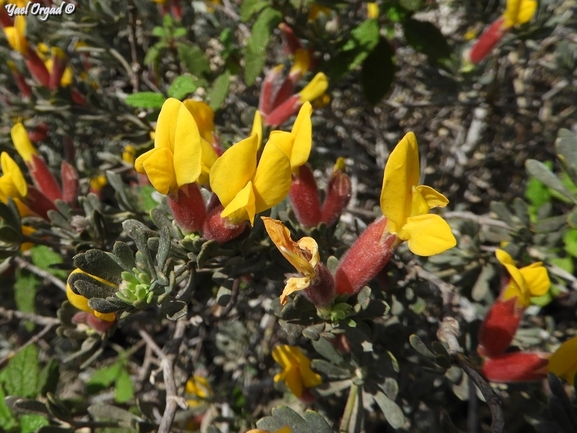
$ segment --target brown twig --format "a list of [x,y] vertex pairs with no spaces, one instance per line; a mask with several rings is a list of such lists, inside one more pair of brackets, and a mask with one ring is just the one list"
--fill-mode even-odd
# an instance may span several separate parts
[[27,320],[35,323],[40,325],[49,326],[55,326],[60,324],[60,320],[56,318],[41,316],[34,313],[28,313],[14,310],[10,310],[0,307],[0,316],[10,319],[15,318],[23,320]]
[[36,334],[25,343],[12,352],[8,355],[0,359],[0,366],[2,365],[9,359],[28,346],[37,342],[52,329],[56,325],[53,323],[49,323],[51,324],[46,324],[44,328],[40,332]]
[[27,261],[21,257],[15,256],[13,259],[16,264],[21,268],[23,268],[44,279],[49,281],[57,287],[63,291],[66,291],[66,284],[62,281],[45,270],[38,267]]
[[141,68],[138,58],[136,43],[136,22],[135,13],[136,7],[133,0],[129,0],[127,5],[128,19],[128,30],[129,32],[128,37],[130,46],[132,65],[131,64],[133,73],[131,76],[131,80],[133,88],[133,93],[139,92],[140,85],[139,72]]

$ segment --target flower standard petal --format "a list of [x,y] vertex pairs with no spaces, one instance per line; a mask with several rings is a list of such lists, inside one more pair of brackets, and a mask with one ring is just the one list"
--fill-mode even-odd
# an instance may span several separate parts
[[281,202],[288,194],[290,190],[291,180],[291,170],[290,161],[282,150],[272,143],[267,143],[264,149],[254,176],[254,183],[256,214],[271,208]]
[[531,296],[542,296],[548,292],[551,284],[548,274],[547,269],[543,267],[541,263],[533,263],[535,264],[519,269],[522,275],[527,284]]
[[174,141],[178,116],[180,110],[181,102],[174,98],[169,98],[164,103],[162,107],[157,122],[154,140],[155,139],[154,148],[161,148],[165,147],[169,149],[174,153]]
[[178,187],[190,183],[196,182],[201,174],[202,149],[200,133],[192,115],[183,103],[179,103],[174,133],[173,152],[174,156],[173,163]]
[[383,183],[380,199],[380,203],[383,213],[392,224],[391,231],[400,230],[410,213],[412,204],[412,187],[417,186],[419,178],[420,172],[418,149],[417,141],[414,133],[408,132],[391,153],[385,167]]
[[309,158],[312,146],[312,124],[311,119],[312,111],[312,107],[309,102],[305,102],[299,111],[291,132],[294,138],[290,156],[290,162],[292,170],[305,164]]
[[3,192],[9,197],[22,199],[27,196],[28,190],[26,181],[17,163],[12,159],[8,153],[3,152],[0,156],[0,163],[2,170],[2,186]]
[[213,132],[215,131],[214,118],[214,112],[210,106],[204,102],[191,99],[188,99],[183,102],[184,105],[189,111],[193,117],[198,128],[200,134],[203,139],[210,143],[213,141]]
[[26,163],[31,163],[33,155],[39,155],[36,149],[31,142],[24,126],[22,123],[18,122],[13,127],[11,130],[11,137],[15,147],[20,156],[23,158]]
[[211,169],[210,174],[210,186],[225,207],[233,200],[237,193],[243,189],[252,178],[256,170],[256,155],[258,144],[258,136],[255,134],[235,144],[228,149],[216,160]]
[[447,222],[439,216],[434,214],[426,214],[407,218],[407,222],[403,227],[399,238],[408,240],[408,247],[414,254],[422,256],[430,256],[442,253],[456,245],[456,240],[452,233],[451,229]]

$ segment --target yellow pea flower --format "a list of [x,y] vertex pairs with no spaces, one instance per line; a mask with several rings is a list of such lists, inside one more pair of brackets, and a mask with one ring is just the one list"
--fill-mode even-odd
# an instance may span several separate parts
[[298,93],[300,102],[303,103],[307,101],[312,101],[318,98],[324,94],[328,87],[329,82],[327,77],[324,73],[320,72],[313,77],[313,79]]
[[288,279],[280,299],[282,305],[286,304],[287,296],[293,293],[308,288],[317,277],[315,269],[320,260],[317,241],[310,237],[303,237],[297,243],[291,239],[290,232],[280,221],[272,219],[268,217],[261,217],[264,223],[265,228],[271,239],[281,253],[295,268],[303,277],[292,277]]
[[21,122],[17,122],[11,129],[11,137],[14,145],[18,153],[23,159],[27,163],[31,163],[34,155],[38,155],[38,152],[34,146],[31,142],[29,138],[26,130],[24,126]]
[[290,189],[291,179],[291,171],[289,159],[281,149],[273,143],[269,142],[264,148],[260,160],[257,165],[257,154],[259,139],[257,133],[235,144],[225,151],[216,161],[210,170],[210,187],[218,197],[224,209],[220,216],[226,218],[235,225],[247,220],[254,226],[254,215],[269,209],[282,201],[287,195]]
[[24,199],[28,193],[28,189],[26,181],[17,163],[12,159],[8,153],[3,152],[0,156],[0,165],[2,169],[2,174],[0,177],[0,200],[5,203],[7,202],[9,197],[20,200]]
[[135,159],[136,149],[133,145],[127,144],[124,148],[122,152],[122,160],[126,163],[130,165],[134,165]]
[[497,249],[495,253],[499,262],[505,266],[511,278],[501,295],[501,299],[505,301],[510,299],[517,298],[516,305],[520,308],[527,308],[530,304],[530,298],[536,296],[541,296],[547,293],[550,287],[550,280],[546,268],[542,266],[542,262],[537,262],[522,268],[517,268],[511,256],[503,250]]
[[250,135],[256,134],[258,137],[258,148],[259,150],[262,144],[263,130],[263,126],[262,117],[258,109],[255,112],[252,126]]
[[[52,47],[52,57],[44,61],[47,70],[51,75],[53,72],[54,62],[54,58],[58,59],[58,61],[64,64],[67,62],[67,57],[64,51],[57,47]],[[72,69],[68,66],[66,66],[62,74],[60,81],[60,86],[65,87],[72,85],[73,76]]]
[[274,376],[274,382],[284,381],[287,386],[297,398],[301,398],[305,389],[313,388],[321,384],[322,380],[320,375],[316,373],[310,368],[311,362],[297,346],[281,345],[274,348],[272,354],[273,358],[284,370]]
[[385,167],[380,203],[383,213],[387,219],[386,230],[390,233],[396,234],[397,238],[408,242],[409,249],[415,254],[423,256],[431,256],[442,252],[455,246],[456,241],[447,222],[437,215],[429,214],[430,209],[436,207],[445,207],[448,203],[448,199],[443,195],[430,187],[418,184],[420,173],[419,155],[417,141],[413,132],[408,132],[391,153]]
[[214,393],[206,377],[197,375],[193,375],[186,383],[185,388],[185,393],[191,395],[195,396],[196,398],[187,400],[189,407],[195,407],[199,406],[202,402],[202,400],[206,400],[214,395]]
[[201,139],[199,130],[193,116],[184,104],[176,99],[170,98],[164,103],[159,116],[155,136],[154,148],[138,157],[135,162],[135,170],[142,174],[146,174],[156,190],[163,194],[176,194],[180,186],[196,182],[207,183],[210,166],[216,157],[209,143]]
[[201,137],[209,143],[213,143],[213,132],[215,131],[214,118],[214,112],[210,106],[204,102],[191,99],[188,99],[183,102],[192,115],[198,127]]
[[505,13],[503,15],[504,20],[503,27],[508,29],[516,25],[523,24],[531,20],[535,13],[537,8],[537,0],[507,0],[506,9]]
[[309,102],[305,102],[299,111],[291,132],[281,131],[276,130],[271,132],[268,140],[276,145],[289,157],[290,161],[291,169],[294,173],[298,168],[306,163],[310,154],[312,146],[312,125],[311,121],[312,107]]
[[[66,294],[69,301],[74,307],[82,311],[88,312],[93,314],[97,318],[104,321],[108,322],[112,322],[116,320],[116,315],[113,313],[101,313],[92,309],[88,305],[88,299],[81,295],[75,293],[72,289],[69,283],[67,283],[66,288]],[[118,286],[103,279],[95,276],[91,275],[95,279],[107,285],[114,287],[118,287]],[[79,269],[75,269],[70,275],[77,273],[87,273]]]
[[10,46],[15,50],[19,52],[24,55],[26,55],[28,51],[28,42],[25,36],[26,28],[26,16],[22,15],[17,15],[14,21],[14,26],[8,27],[3,28],[5,35]]
[[376,2],[368,2],[366,3],[367,11],[367,18],[372,19],[377,19],[379,16],[379,7]]
[[564,342],[549,358],[548,371],[565,380],[573,386],[574,386],[574,379],[577,372],[577,336]]
[[246,432],[247,433],[292,433],[290,426],[285,426],[272,432],[260,429],[252,429]]

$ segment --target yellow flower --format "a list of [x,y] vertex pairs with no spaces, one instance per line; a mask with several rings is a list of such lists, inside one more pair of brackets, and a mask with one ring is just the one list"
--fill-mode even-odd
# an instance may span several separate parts
[[90,184],[90,188],[91,192],[101,191],[108,183],[107,177],[104,175],[99,175],[92,178],[91,177]]
[[256,134],[258,137],[258,148],[259,150],[262,144],[263,130],[263,128],[262,117],[258,109],[255,112],[252,126],[250,135]]
[[308,49],[302,48],[298,48],[294,54],[293,64],[289,72],[289,75],[299,74],[299,77],[310,69],[311,59],[311,53]]
[[291,132],[281,131],[276,130],[271,132],[268,140],[277,146],[289,157],[290,161],[291,169],[294,173],[298,168],[306,163],[310,155],[312,144],[312,125],[311,121],[312,107],[309,102],[305,102],[299,111]]
[[368,2],[366,3],[367,11],[367,18],[372,19],[377,19],[379,16],[379,6],[374,2]]
[[0,156],[0,165],[2,169],[2,174],[0,177],[0,200],[5,203],[7,202],[9,197],[20,200],[24,199],[28,193],[28,189],[26,181],[17,163],[5,151]]
[[397,145],[390,155],[385,168],[383,184],[380,199],[381,208],[387,220],[386,230],[390,233],[394,233],[401,240],[407,241],[409,249],[415,254],[423,256],[431,256],[442,252],[455,246],[456,241],[447,222],[437,215],[427,213],[433,207],[445,207],[448,202],[446,197],[430,187],[418,184],[420,173],[419,155],[417,141],[414,133],[409,131]]
[[202,402],[202,400],[205,400],[213,396],[213,391],[206,377],[194,375],[186,382],[185,393],[195,396],[195,398],[187,400],[189,407],[194,407],[199,406]]
[[573,386],[575,376],[577,373],[577,337],[575,337],[565,342],[549,357],[548,371],[565,380]]
[[533,296],[541,296],[547,293],[550,287],[550,280],[546,268],[542,267],[542,262],[537,262],[518,270],[511,256],[503,250],[497,249],[495,253],[499,262],[505,266],[511,278],[508,284],[501,295],[503,302],[510,299],[517,298],[516,304],[520,308],[527,308],[530,304],[530,298]]
[[286,303],[287,296],[295,292],[308,288],[317,276],[315,269],[320,260],[318,249],[318,245],[314,239],[309,237],[303,237],[298,242],[294,242],[291,238],[289,230],[280,221],[272,219],[268,217],[261,217],[264,223],[268,234],[281,253],[295,268],[304,277],[292,277],[288,279],[280,299],[282,305]]
[[26,28],[26,17],[23,15],[17,15],[14,21],[14,26],[8,27],[3,28],[5,35],[10,46],[15,50],[19,52],[24,55],[26,55],[28,51],[28,44],[27,40],[25,36]]
[[272,354],[273,358],[284,370],[274,376],[274,382],[284,381],[287,386],[295,396],[299,398],[302,396],[305,389],[316,387],[322,383],[321,376],[310,369],[311,362],[297,346],[281,345],[274,348]]
[[31,142],[24,126],[22,123],[18,122],[12,127],[11,132],[11,137],[14,145],[18,153],[26,163],[31,163],[34,155],[38,155],[37,150]]
[[324,94],[328,87],[328,77],[323,73],[319,71],[313,78],[299,93],[299,99],[301,103],[308,101],[312,101],[316,99]]
[[192,115],[183,103],[173,98],[169,98],[164,104],[159,115],[155,136],[154,148],[138,157],[135,162],[135,170],[142,174],[146,174],[156,190],[163,194],[175,194],[179,187],[195,182],[207,183],[210,166],[216,157],[212,148],[207,142],[201,139],[200,132]]
[[122,160],[126,163],[130,165],[134,165],[136,150],[134,146],[129,144],[124,147],[122,154]]
[[[112,322],[117,319],[115,313],[101,313],[92,309],[88,305],[88,299],[81,295],[75,293],[68,282],[66,286],[66,291],[67,297],[70,303],[79,310],[92,313],[95,317],[103,321]],[[103,279],[90,274],[93,278],[107,285],[118,288],[118,286],[107,281]],[[70,275],[77,273],[87,273],[79,269],[75,269]]]
[[183,102],[192,115],[198,127],[201,137],[209,143],[213,143],[213,132],[215,131],[214,118],[214,112],[210,106],[204,102],[191,99],[188,99]]
[[[53,59],[56,58],[63,63],[67,62],[67,58],[65,52],[61,49],[57,47],[52,47],[52,57],[44,61],[47,70],[51,75],[53,72]],[[62,74],[60,82],[60,86],[66,87],[72,84],[73,76],[72,71],[68,65]]]
[[506,10],[502,17],[505,19],[503,26],[506,28],[510,28],[516,25],[523,24],[531,20],[535,13],[537,8],[537,0],[507,0]]
[[287,195],[290,189],[291,179],[291,171],[289,159],[281,149],[273,143],[269,142],[264,148],[260,160],[257,165],[257,154],[259,138],[256,133],[232,146],[221,155],[214,164],[210,172],[210,186],[219,199],[224,209],[220,215],[235,224],[239,224],[247,220],[253,225],[255,215],[269,209],[282,201]]

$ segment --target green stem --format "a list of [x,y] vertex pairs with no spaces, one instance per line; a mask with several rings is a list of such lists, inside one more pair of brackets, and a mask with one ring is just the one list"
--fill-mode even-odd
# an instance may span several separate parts
[[[359,395],[359,386],[354,384],[353,384],[350,389],[342,420],[339,429],[339,433],[350,433],[350,425],[353,420],[353,414],[355,413],[355,409],[357,405],[357,399]],[[357,431],[356,427],[353,431]]]

